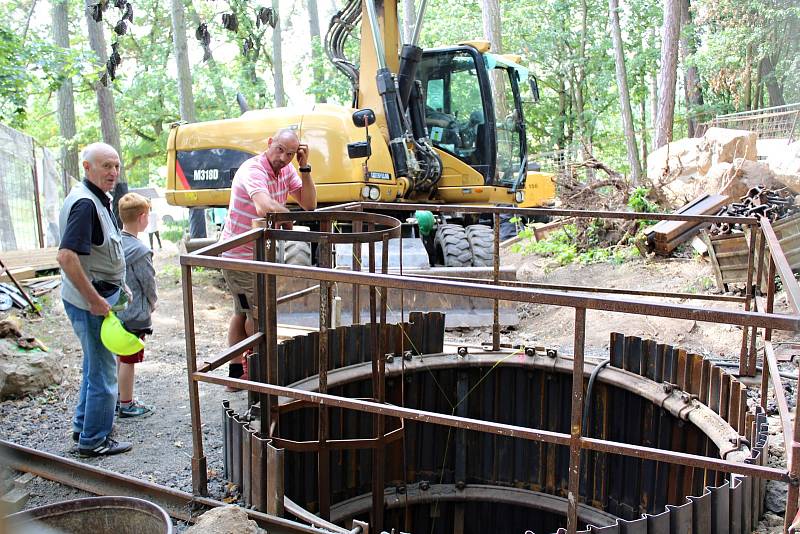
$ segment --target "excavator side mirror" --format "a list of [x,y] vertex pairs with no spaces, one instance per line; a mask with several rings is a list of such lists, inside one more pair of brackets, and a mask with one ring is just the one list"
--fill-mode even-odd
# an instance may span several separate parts
[[352,118],[353,122],[356,127],[363,127],[371,125],[375,123],[376,118],[373,110],[367,108],[365,109],[357,110],[352,114]]

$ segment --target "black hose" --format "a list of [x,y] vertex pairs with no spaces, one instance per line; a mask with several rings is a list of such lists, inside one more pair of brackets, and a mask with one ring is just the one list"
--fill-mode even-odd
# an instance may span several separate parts
[[586,430],[589,416],[589,412],[591,405],[591,399],[594,383],[601,370],[610,363],[610,358],[604,360],[595,367],[591,374],[588,382],[586,394],[584,402],[584,411],[582,419],[582,434],[586,436]]

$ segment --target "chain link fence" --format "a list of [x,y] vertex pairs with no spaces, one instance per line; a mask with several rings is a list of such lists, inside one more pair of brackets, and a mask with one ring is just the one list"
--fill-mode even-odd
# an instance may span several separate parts
[[59,243],[58,213],[64,198],[64,188],[61,182],[60,167],[56,158],[49,150],[36,144],[33,138],[0,123],[0,251],[27,250],[55,246]]

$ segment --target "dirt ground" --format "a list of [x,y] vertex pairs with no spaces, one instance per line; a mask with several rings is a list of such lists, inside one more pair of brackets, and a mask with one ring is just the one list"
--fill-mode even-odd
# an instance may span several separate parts
[[[117,421],[114,434],[116,439],[134,442],[133,452],[116,456],[82,461],[191,493],[190,461],[192,446],[188,397],[181,281],[177,246],[165,241],[163,250],[156,250],[155,259],[160,302],[154,316],[154,335],[147,340],[146,359],[136,370],[136,396],[143,402],[156,406],[156,414],[146,419]],[[6,439],[60,455],[73,457],[70,425],[80,378],[81,353],[56,290],[44,298],[44,318],[24,320],[23,331],[40,339],[54,351],[63,355],[65,381],[35,396],[0,402],[0,434]],[[641,259],[618,265],[609,264],[553,266],[549,260],[534,256],[522,257],[508,253],[502,263],[517,265],[519,279],[553,284],[584,285],[690,293],[713,293],[714,276],[707,261],[688,259]],[[737,360],[742,332],[737,328],[690,321],[591,311],[587,314],[587,357],[606,357],[610,332],[618,331],[677,345],[715,359]],[[217,272],[200,270],[193,275],[198,361],[209,360],[225,346],[227,319],[232,306]],[[571,355],[573,309],[534,305],[520,306],[520,325],[503,329],[503,342],[543,345]],[[222,479],[221,399],[232,397],[243,404],[246,393],[226,394],[221,387],[201,383],[200,389],[205,451],[211,473],[209,479],[212,497],[224,498],[225,486]],[[454,331],[447,333],[448,340],[470,342],[491,341],[490,330],[485,328]],[[60,494],[50,484],[35,484],[32,505],[76,496],[72,493]],[[772,517],[762,524],[761,532],[774,532],[781,519]],[[775,341],[788,341],[788,336],[777,334]],[[778,310],[786,303],[779,297]]]

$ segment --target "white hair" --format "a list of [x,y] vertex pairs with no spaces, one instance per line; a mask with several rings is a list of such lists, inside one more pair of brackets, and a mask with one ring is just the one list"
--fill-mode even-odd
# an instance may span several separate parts
[[119,157],[119,155],[114,147],[106,143],[102,142],[96,142],[88,145],[84,148],[81,154],[81,161],[88,162],[92,162],[98,153],[106,151],[111,151]]

